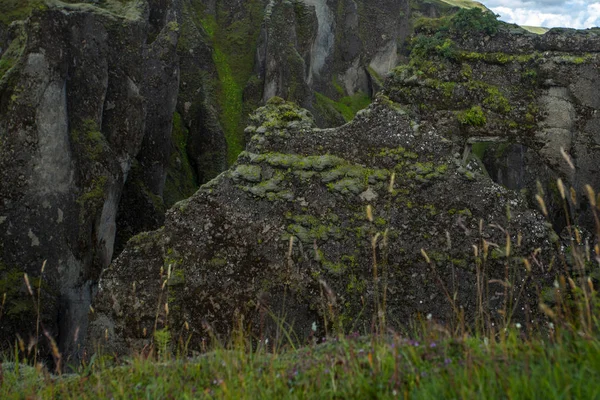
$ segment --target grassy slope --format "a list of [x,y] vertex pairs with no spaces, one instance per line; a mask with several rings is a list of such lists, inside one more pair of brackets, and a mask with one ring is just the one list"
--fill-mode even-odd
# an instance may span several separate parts
[[552,340],[544,339],[523,340],[519,338],[522,333],[517,327],[496,335],[497,341],[475,338],[444,337],[443,329],[429,321],[424,323],[422,332],[413,341],[397,335],[340,338],[320,345],[310,345],[298,350],[286,349],[246,351],[245,340],[237,340],[228,350],[220,348],[194,359],[170,359],[160,356],[156,362],[137,357],[115,367],[110,357],[98,358],[79,373],[60,377],[34,368],[21,366],[17,372],[14,364],[4,364],[0,398],[55,398],[74,399],[179,398],[183,399],[209,397],[236,399],[282,398],[405,398],[426,399],[459,398],[594,399],[600,395],[600,341],[598,336],[592,338],[566,333],[553,335]]
[[547,28],[542,27],[526,26],[522,26],[522,28],[529,31],[533,33],[539,34],[543,34],[549,31],[549,29]]

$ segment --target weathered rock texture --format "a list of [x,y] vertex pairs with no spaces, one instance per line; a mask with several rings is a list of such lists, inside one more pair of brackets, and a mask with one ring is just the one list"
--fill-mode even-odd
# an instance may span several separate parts
[[248,122],[246,117],[250,112],[273,96],[278,96],[295,102],[312,111],[319,126],[338,126],[351,119],[355,112],[368,104],[372,95],[377,91],[385,74],[397,63],[397,48],[403,44],[410,31],[410,12],[407,0],[284,0],[251,0],[244,2],[233,0],[205,0],[190,6],[196,13],[195,25],[202,27],[213,50],[212,55],[217,74],[212,84],[216,96],[220,119],[228,143],[228,156],[230,164],[244,147],[245,139],[241,133]]
[[[168,212],[164,229],[136,236],[103,275],[90,324],[90,343],[99,343],[107,350],[125,353],[150,343],[154,329],[168,326],[172,333],[187,336],[186,321],[192,331],[191,349],[208,336],[207,326],[219,334],[228,334],[240,319],[256,334],[267,338],[275,334],[270,315],[283,316],[301,338],[309,337],[313,321],[322,333],[326,320],[330,328],[368,330],[378,302],[386,302],[387,322],[397,327],[416,315],[432,313],[437,318],[449,321],[454,313],[439,284],[438,278],[451,293],[457,293],[456,303],[470,320],[476,313],[476,267],[472,246],[481,244],[482,239],[499,244],[487,257],[485,280],[505,278],[505,261],[522,265],[520,257],[533,257],[534,248],[548,249],[547,229],[540,215],[526,208],[524,200],[463,162],[460,145],[442,135],[435,125],[424,121],[419,126],[400,105],[381,95],[372,107],[358,114],[353,122],[337,129],[316,129],[309,113],[276,99],[252,116],[254,138],[232,168],[204,186],[188,200],[179,203]],[[502,289],[489,287],[485,305],[493,320],[503,305]],[[528,289],[517,301],[517,311],[527,305],[536,310]],[[532,281],[520,281],[525,269],[515,267],[515,291]],[[505,259],[505,229],[515,246],[509,259]],[[432,265],[426,263],[420,249],[426,249]],[[516,246],[518,233],[524,233],[521,244]],[[372,207],[372,219],[366,212],[367,204]],[[479,220],[485,221],[480,232]]]
[[[145,185],[160,193],[160,180],[164,180],[165,154],[160,152],[169,148],[171,117],[175,108],[179,73],[175,52],[178,35],[177,25],[170,17],[156,33],[155,40],[148,44],[150,7],[146,2],[131,1],[122,3],[120,8],[101,8],[86,4],[68,5],[62,4],[35,11],[26,22],[12,25],[13,35],[7,52],[16,55],[0,80],[0,261],[3,286],[10,294],[2,323],[2,337],[11,342],[16,331],[28,336],[31,331],[25,327],[35,324],[34,312],[23,284],[23,271],[38,278],[43,260],[47,260],[42,287],[42,312],[44,327],[59,343],[66,356],[75,354],[86,329],[87,315],[93,291],[101,270],[111,263],[116,231],[116,215],[124,183],[137,156],[147,169]],[[160,142],[160,148],[141,153],[144,141]]]
[[[385,91],[393,100],[419,111],[423,119],[437,122],[437,126],[448,134],[474,142],[473,151],[483,160],[487,170],[494,180],[512,189],[525,191],[531,207],[536,207],[537,181],[541,181],[554,225],[559,231],[565,224],[564,207],[555,181],[559,177],[581,194],[585,184],[600,188],[597,160],[600,156],[598,144],[599,131],[598,116],[600,79],[600,30],[583,31],[554,29],[541,37],[513,26],[500,26],[498,33],[491,35],[481,32],[450,32],[443,35],[429,33],[425,26],[413,41],[414,48],[409,63],[398,68],[394,76],[396,83]],[[571,206],[571,220],[590,229],[594,228],[587,199],[581,195]],[[573,169],[565,157],[572,159]]]
[[[533,245],[545,247],[545,228],[530,206],[540,176],[556,231],[565,224],[554,178],[561,177],[578,191],[586,182],[598,188],[598,31],[554,30],[537,37],[511,25],[494,32],[440,30],[448,19],[427,20],[454,11],[437,3],[420,4],[401,0],[149,0],[69,2],[28,0],[11,10],[0,4],[0,236],[0,292],[8,295],[0,327],[0,335],[10,342],[18,331],[26,338],[33,330],[35,312],[22,279],[25,271],[38,286],[42,261],[48,259],[41,286],[43,326],[56,339],[67,357],[76,356],[87,326],[87,313],[99,276],[131,236],[143,231],[161,230],[137,236],[103,277],[90,337],[96,340],[108,329],[112,348],[122,351],[143,344],[157,325],[179,329],[189,320],[196,342],[202,337],[203,321],[225,334],[242,314],[257,332],[269,333],[264,310],[287,314],[303,336],[314,320],[345,327],[369,323],[380,288],[387,285],[389,322],[399,325],[415,313],[438,309],[441,318],[450,312],[435,285],[437,277],[458,293],[458,302],[473,316],[473,261],[467,256],[478,239],[478,218],[507,227],[513,236],[526,225],[532,234],[515,254],[527,255]],[[351,124],[331,131],[314,128],[345,124],[382,87],[385,73],[399,62],[407,64],[396,70],[376,105]],[[246,116],[274,95],[293,100],[310,111],[275,102],[250,119]],[[211,182],[186,203],[178,203],[234,162],[248,140],[251,144],[232,169]],[[580,196],[568,210],[585,226],[591,218]],[[373,282],[371,239],[387,230],[378,238],[379,282]],[[438,272],[427,269],[419,255],[421,247],[428,249]],[[485,239],[503,244],[503,233],[486,225]],[[155,316],[159,298],[170,301],[172,314]],[[527,202],[490,181],[487,175],[508,188],[527,191]],[[329,290],[337,296],[331,314],[322,303]],[[172,273],[161,296],[160,267]],[[502,277],[496,261],[490,263],[489,277]],[[424,36],[405,42],[414,24]],[[365,205],[374,206],[374,221],[365,221]],[[462,154],[470,147],[483,163]],[[386,189],[394,172],[396,180],[392,193]],[[502,298],[490,296],[492,311]],[[508,204],[512,209],[512,221],[505,221]],[[575,170],[564,159],[571,156]]]
[[362,1],[170,0],[87,1],[27,0],[0,3],[0,288],[9,298],[2,322],[2,336],[11,340],[17,330],[27,337],[36,318],[21,277],[25,271],[37,280],[43,259],[48,261],[44,276],[44,325],[67,355],[76,349],[80,331],[85,331],[87,309],[99,275],[129,238],[138,232],[156,229],[164,223],[164,211],[222,172],[244,147],[246,116],[274,94],[292,99],[313,110],[322,125],[340,125],[367,104],[382,75],[396,62],[396,49],[407,34],[409,13],[406,0]]

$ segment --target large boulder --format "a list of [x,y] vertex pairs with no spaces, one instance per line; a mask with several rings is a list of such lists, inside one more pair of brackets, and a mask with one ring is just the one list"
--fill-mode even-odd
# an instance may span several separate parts
[[[309,337],[315,325],[318,332],[355,329],[368,332],[379,307],[384,309],[389,326],[399,327],[418,315],[432,314],[437,320],[452,321],[461,309],[469,322],[481,311],[493,321],[501,320],[506,303],[518,311],[512,316],[522,323],[527,308],[530,319],[536,321],[536,301],[521,260],[525,256],[533,265],[537,247],[548,255],[548,230],[541,215],[527,208],[522,197],[493,182],[473,163],[462,163],[462,145],[441,134],[434,124],[424,121],[419,125],[404,108],[383,95],[349,124],[333,129],[316,129],[311,114],[276,97],[251,117],[253,139],[232,168],[204,186],[193,196],[168,210],[164,229],[135,236],[118,259],[102,275],[89,329],[89,346],[100,345],[104,351],[124,354],[150,344],[154,332],[167,327],[174,338],[191,334],[190,348],[196,348],[212,334],[226,335],[241,324],[262,339],[274,336],[281,322],[301,339]],[[507,265],[511,265],[512,299],[506,299],[503,285]],[[478,278],[482,292],[485,310],[477,306]],[[539,279],[543,272],[538,268],[533,272]],[[473,246],[477,247],[480,256],[474,257]],[[512,247],[507,249],[507,238],[511,239]],[[484,253],[483,243],[491,243]],[[426,262],[422,248],[431,263]],[[525,295],[517,296],[523,287]]]

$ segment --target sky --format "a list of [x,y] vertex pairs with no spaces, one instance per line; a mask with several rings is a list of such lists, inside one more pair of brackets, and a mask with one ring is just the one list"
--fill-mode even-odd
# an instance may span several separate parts
[[500,14],[500,19],[504,21],[521,25],[531,26],[556,27],[568,27],[582,29],[596,26],[600,26],[600,0],[478,0],[497,14]]

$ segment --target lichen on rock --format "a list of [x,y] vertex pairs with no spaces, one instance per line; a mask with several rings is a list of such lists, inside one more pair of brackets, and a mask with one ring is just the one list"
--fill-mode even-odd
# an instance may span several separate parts
[[[506,233],[494,227],[502,226],[516,244],[517,236],[527,232],[509,259],[528,257],[537,246],[548,250],[547,227],[539,214],[526,208],[523,200],[474,169],[467,178],[461,155],[455,156],[460,144],[439,133],[435,125],[422,120],[418,135],[408,112],[382,96],[366,111],[342,128],[319,130],[308,119],[285,121],[287,115],[309,115],[295,105],[276,99],[252,115],[254,137],[231,169],[200,189],[183,207],[173,207],[167,214],[164,230],[132,241],[102,278],[90,340],[124,353],[152,340],[142,332],[151,332],[160,294],[160,272],[171,254],[178,254],[177,269],[186,278],[169,307],[176,306],[177,312],[159,316],[162,323],[174,327],[187,322],[192,332],[191,345],[198,344],[208,326],[219,335],[227,335],[238,319],[265,338],[277,330],[269,315],[283,315],[299,337],[309,337],[313,321],[322,321],[341,330],[352,328],[369,328],[382,282],[373,279],[374,249],[379,273],[387,288],[387,319],[392,326],[399,326],[418,314],[432,313],[442,320],[452,314],[436,283],[437,276],[456,293],[456,302],[464,309],[467,319],[474,318],[476,262],[471,253],[483,234],[489,242],[506,243]],[[136,308],[135,313],[121,308],[116,314],[112,298],[124,304],[136,301],[128,287],[134,282],[147,304]],[[489,279],[503,279],[505,258],[488,259]],[[330,310],[323,308],[323,284],[335,297]],[[490,299],[490,314],[497,318],[496,310],[501,308],[501,298]],[[426,264],[420,250],[425,248],[433,262]],[[109,327],[109,342],[98,335]]]

